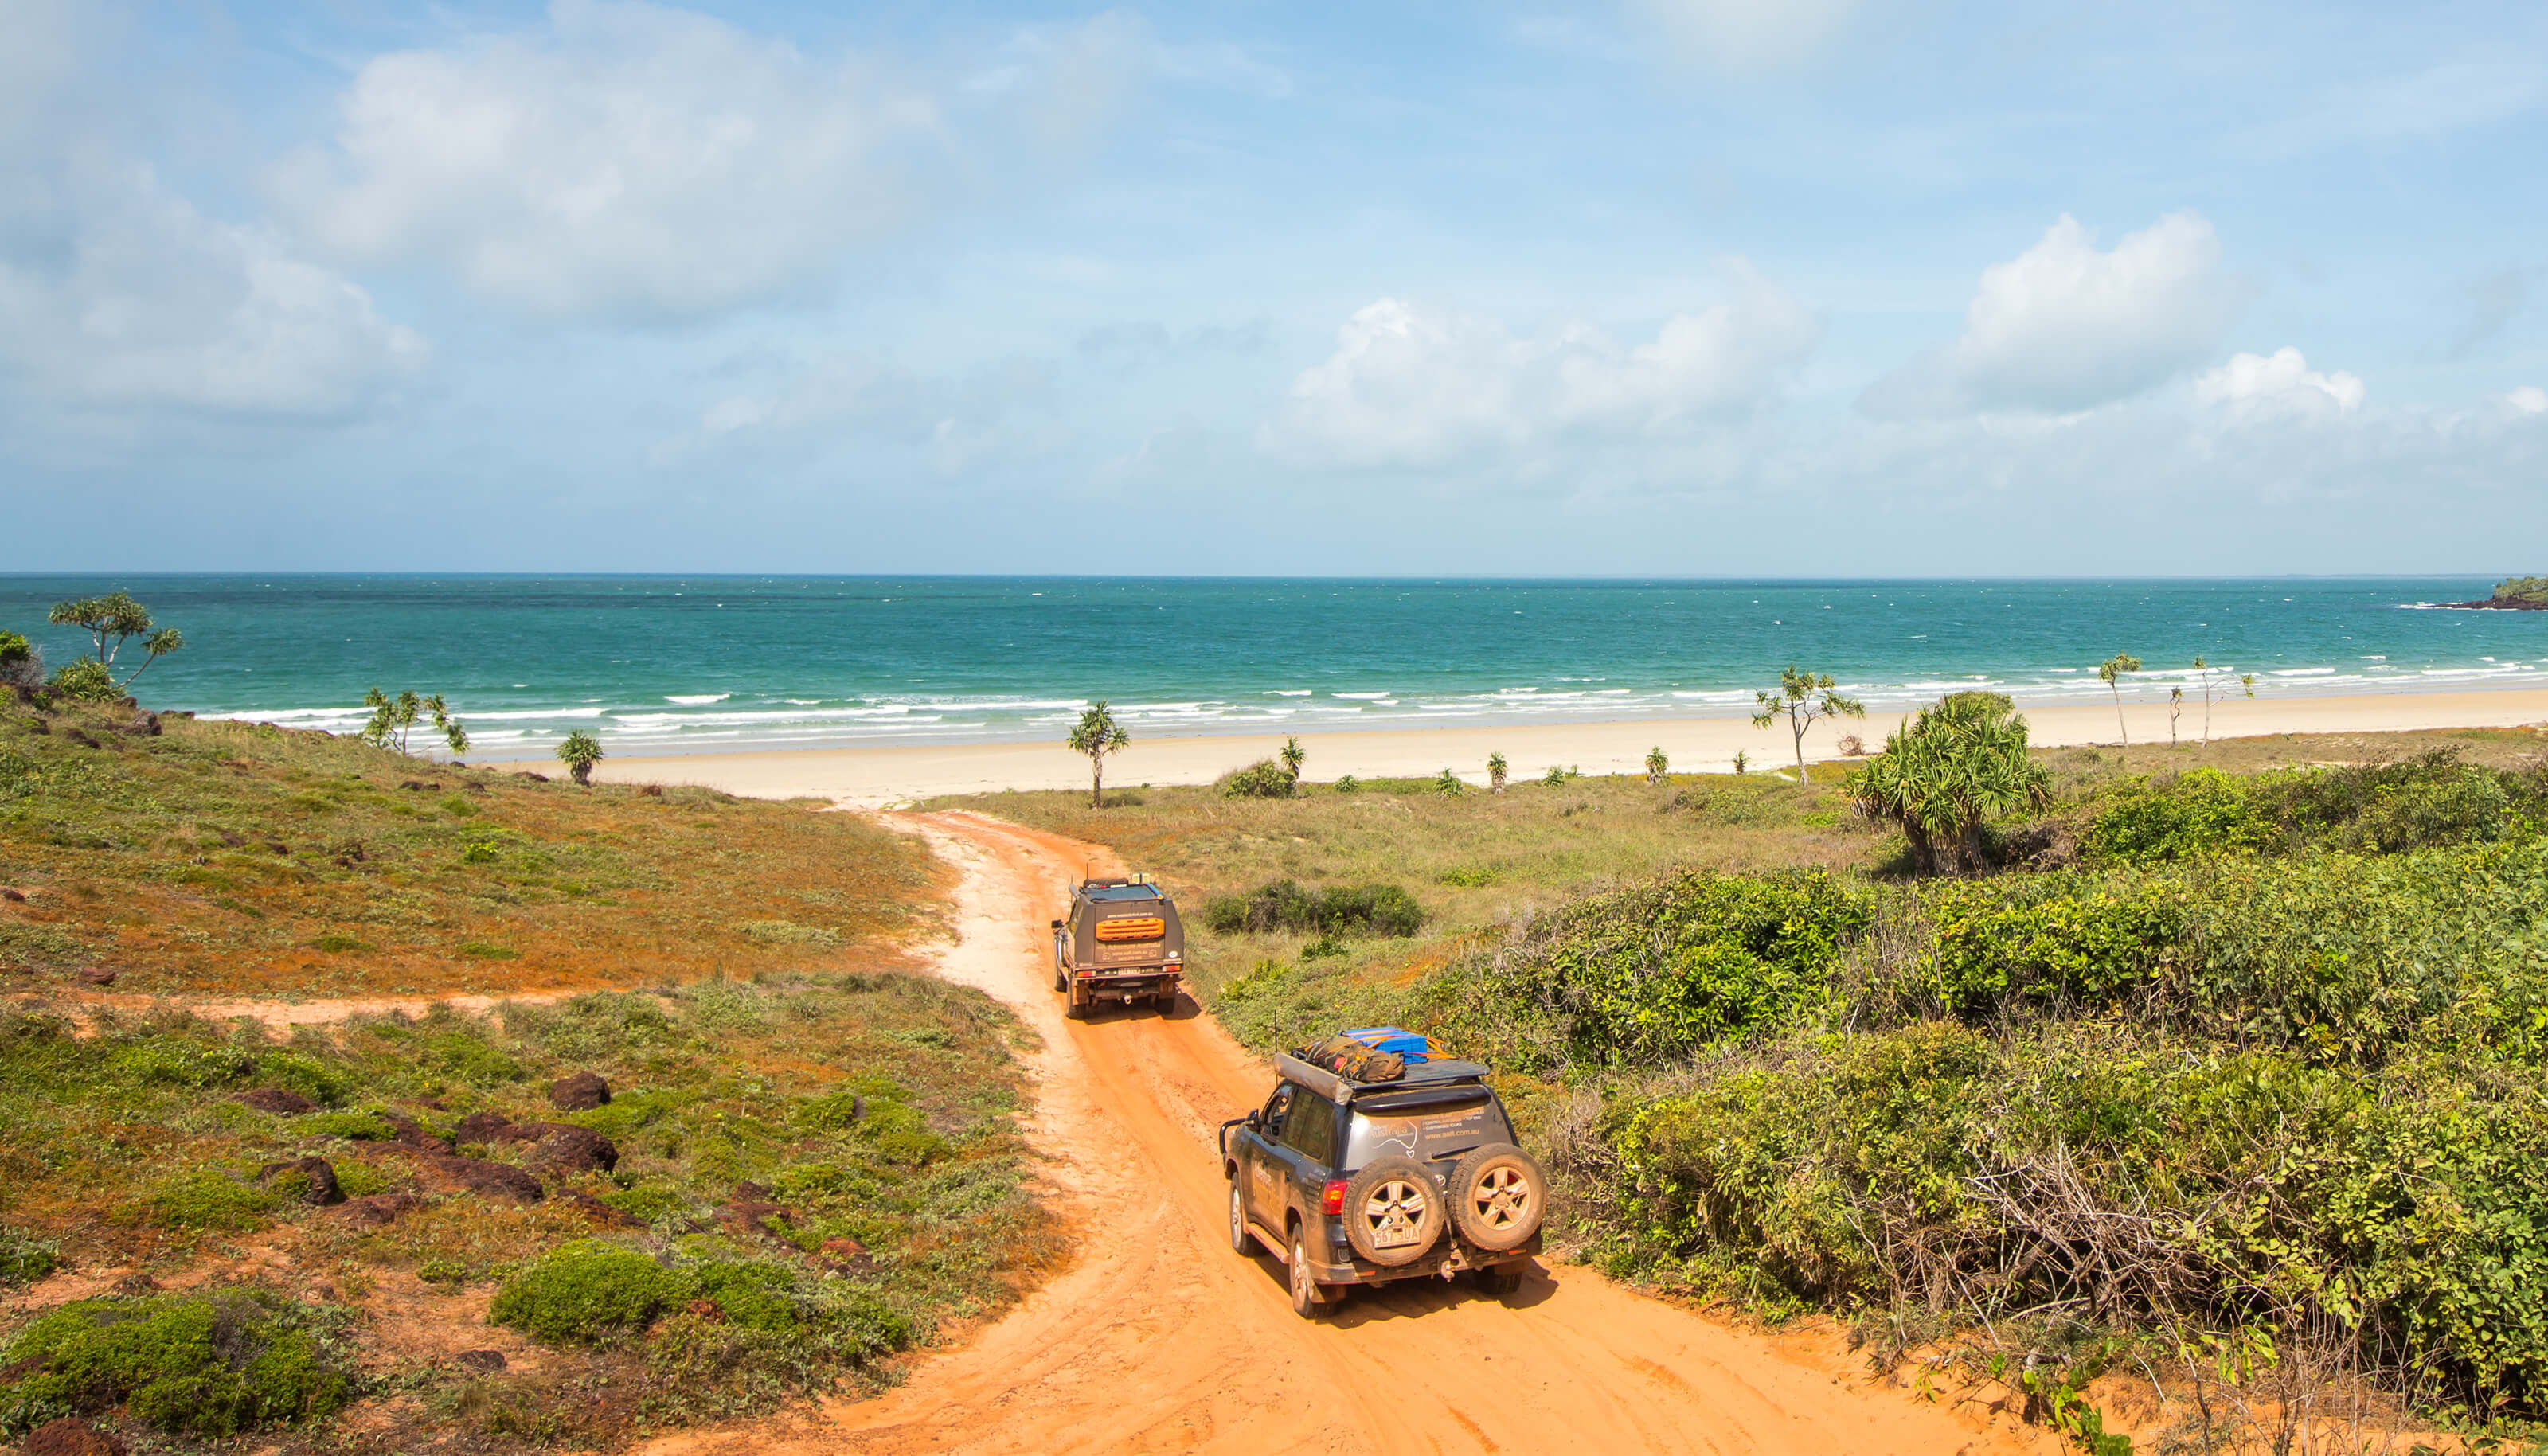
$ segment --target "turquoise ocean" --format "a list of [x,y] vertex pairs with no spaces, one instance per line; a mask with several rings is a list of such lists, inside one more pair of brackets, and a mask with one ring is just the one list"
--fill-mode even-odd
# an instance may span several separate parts
[[1962,687],[1991,687],[2031,704],[2105,697],[2093,666],[2120,650],[2144,660],[2126,696],[2152,699],[2193,683],[2191,660],[2258,677],[2261,696],[2548,685],[2548,614],[2431,609],[2488,592],[2491,578],[2041,581],[1428,580],[294,575],[0,576],[0,626],[34,635],[56,665],[81,651],[83,639],[42,621],[52,600],[123,587],[144,600],[189,646],[153,667],[137,688],[150,704],[338,732],[359,726],[367,687],[444,692],[489,760],[542,755],[569,730],[596,731],[612,755],[1055,738],[1085,701],[1103,696],[1137,737],[1732,714],[1789,662],[1832,674],[1872,707],[1906,707]]

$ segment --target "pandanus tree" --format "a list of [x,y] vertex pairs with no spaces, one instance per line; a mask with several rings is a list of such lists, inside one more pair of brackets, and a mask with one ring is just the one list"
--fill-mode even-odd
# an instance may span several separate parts
[[1810,780],[1801,748],[1802,740],[1814,722],[1825,717],[1865,717],[1865,707],[1856,699],[1838,692],[1836,682],[1831,676],[1802,672],[1791,665],[1783,671],[1778,689],[1755,692],[1760,709],[1750,720],[1756,728],[1769,728],[1784,718],[1791,731],[1800,783]]
[[1301,775],[1306,760],[1306,752],[1296,736],[1288,737],[1278,756],[1285,769],[1297,783]]
[[554,751],[558,760],[567,767],[575,782],[590,787],[592,771],[605,756],[597,736],[586,731],[578,730],[571,733]]
[[1089,758],[1092,765],[1091,808],[1103,807],[1102,788],[1103,764],[1106,757],[1128,746],[1131,741],[1129,733],[1116,722],[1105,699],[1093,703],[1084,711],[1065,742],[1071,750]]
[[1501,752],[1490,754],[1487,766],[1492,793],[1502,794],[1504,790],[1508,774],[1508,762]]
[[182,634],[173,628],[156,626],[148,608],[122,590],[103,595],[54,603],[46,619],[52,624],[74,627],[89,634],[94,642],[94,661],[111,676],[116,668],[120,651],[135,638],[139,638],[144,660],[112,684],[119,691],[126,690],[153,662],[185,646]]
[[2120,682],[2124,676],[2140,671],[2142,665],[2138,657],[2119,652],[2097,668],[2097,672],[2100,679],[2111,688],[2118,714],[2119,729],[2124,747],[2129,748],[2129,735],[2120,698]]
[[2049,771],[2028,756],[2028,726],[2005,695],[1978,691],[1953,694],[1924,709],[1887,738],[1881,757],[1850,774],[1847,785],[1861,812],[1895,821],[1907,839],[1915,871],[1970,874],[1988,866],[1983,829],[1994,818],[2042,809],[2052,800]]
[[1666,753],[1659,745],[1651,749],[1644,762],[1647,781],[1652,784],[1662,784],[1666,780],[1669,770],[1669,759]]

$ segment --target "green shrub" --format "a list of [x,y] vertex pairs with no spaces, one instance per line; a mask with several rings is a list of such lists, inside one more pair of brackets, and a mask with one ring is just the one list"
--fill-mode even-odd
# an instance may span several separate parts
[[295,1133],[308,1137],[340,1138],[350,1140],[394,1140],[397,1130],[374,1112],[333,1112],[306,1115],[295,1119],[292,1124]]
[[456,952],[461,957],[476,959],[504,960],[519,958],[517,951],[492,943],[474,940],[461,943]]
[[858,1135],[892,1162],[918,1167],[944,1157],[952,1146],[930,1127],[922,1111],[907,1104],[882,1097],[871,1097],[867,1103],[865,1116],[857,1126]]
[[659,1182],[649,1182],[600,1194],[599,1202],[651,1225],[668,1214],[687,1209],[691,1202],[677,1186]]
[[1294,796],[1297,788],[1297,776],[1276,761],[1268,760],[1259,762],[1225,776],[1220,783],[1221,792],[1227,797],[1289,798]]
[[2112,791],[2110,801],[2095,811],[2082,841],[2094,863],[2148,864],[2215,854],[2333,848],[2383,854],[2493,843],[2534,834],[2533,820],[2548,816],[2548,775],[2537,770],[2519,774],[2461,765],[2453,748],[2395,763],[2285,771],[2240,778],[2202,769],[2168,779],[2135,779]]
[[93,658],[80,658],[56,670],[47,684],[56,694],[72,700],[112,702],[126,695],[107,666]]
[[123,1406],[132,1417],[174,1433],[214,1438],[324,1417],[344,1406],[355,1392],[354,1379],[312,1313],[268,1292],[231,1289],[208,1296],[163,1296],[142,1300],[91,1300],[68,1305],[37,1320],[9,1345],[0,1363],[9,1367],[15,1382],[0,1386],[0,1431],[18,1433],[58,1413],[96,1414]]
[[274,1194],[219,1172],[199,1171],[185,1174],[149,1192],[143,1201],[149,1219],[160,1227],[207,1231],[236,1231],[260,1227],[276,1201]]
[[795,1331],[800,1321],[791,1292],[796,1282],[794,1272],[780,1265],[753,1262],[709,1262],[686,1270],[699,1295],[715,1304],[730,1323],[773,1333]]
[[2163,790],[2139,783],[2121,794],[2119,801],[2095,815],[2082,841],[2093,860],[2126,864],[2140,864],[2251,850],[2267,842],[2276,829],[2260,816],[2244,783],[2217,771],[2197,770],[2180,776]]
[[172,1036],[151,1036],[121,1045],[110,1053],[108,1064],[110,1074],[127,1083],[194,1089],[207,1089],[237,1085],[253,1077],[259,1066],[254,1052],[228,1045],[199,1043]]
[[41,770],[36,761],[14,747],[0,744],[0,804],[34,793],[41,780]]
[[318,937],[311,943],[312,948],[327,954],[366,953],[376,950],[371,944],[353,936],[330,933]]
[[1691,873],[1577,902],[1542,918],[1486,972],[1488,1004],[1477,1010],[1476,1040],[1495,1046],[1506,1032],[1497,1006],[1550,1020],[1567,1056],[1594,1065],[1674,1060],[1726,1036],[1759,1031],[1820,1000],[1841,953],[1863,939],[1873,912],[1866,895],[1821,870],[1762,877]]
[[514,1274],[498,1294],[490,1310],[490,1320],[550,1344],[592,1344],[637,1331],[685,1294],[685,1281],[641,1252],[591,1238],[564,1244]]
[[0,1226],[0,1285],[13,1286],[31,1284],[47,1277],[56,1268],[59,1248],[57,1241],[40,1238],[22,1228]]
[[1327,935],[1372,934],[1404,937],[1414,934],[1426,919],[1423,909],[1402,886],[1383,884],[1306,889],[1289,879],[1271,882],[1244,896],[1216,896],[1205,905],[1205,922],[1210,929],[1223,934],[1287,932]]

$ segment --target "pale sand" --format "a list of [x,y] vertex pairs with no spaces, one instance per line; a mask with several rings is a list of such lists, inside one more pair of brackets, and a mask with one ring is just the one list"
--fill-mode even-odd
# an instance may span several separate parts
[[[1756,729],[1742,716],[1682,719],[1429,727],[1304,734],[1307,778],[1430,776],[1447,768],[1472,782],[1484,782],[1488,755],[1504,753],[1515,780],[1539,777],[1554,764],[1579,768],[1587,774],[1640,773],[1648,749],[1663,746],[1675,772],[1727,772],[1736,752],[1748,753],[1756,772],[1793,764],[1793,751],[1785,728]],[[614,781],[696,784],[759,797],[818,797],[858,806],[1003,789],[1086,788],[1088,762],[1057,744],[995,743],[757,752],[605,760],[595,776]],[[2519,726],[2548,722],[2548,688],[2240,699],[2215,703],[2213,737]],[[1203,783],[1278,751],[1282,734],[1141,739],[1108,760],[1106,781],[1112,787]],[[2119,728],[2113,705],[2070,704],[2025,709],[2037,745],[2061,746],[2116,742]],[[1839,737],[1855,732],[1873,749],[1904,714],[1871,713],[1866,720],[1815,724],[1804,745],[1809,761],[1837,759]],[[2169,735],[2165,704],[2127,704],[2124,711],[2135,744],[2164,743]],[[2190,742],[2202,732],[2199,701],[2177,721],[2179,738]]]

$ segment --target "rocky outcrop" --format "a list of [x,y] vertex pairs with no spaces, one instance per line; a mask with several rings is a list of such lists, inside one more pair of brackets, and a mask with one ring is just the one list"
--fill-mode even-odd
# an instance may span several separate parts
[[606,1081],[597,1074],[587,1069],[557,1079],[550,1088],[549,1097],[553,1107],[566,1112],[590,1111],[608,1104],[611,1095]]
[[125,1456],[129,1449],[121,1439],[84,1419],[66,1416],[53,1419],[29,1433],[23,1447],[28,1456]]
[[408,1213],[424,1206],[423,1198],[411,1193],[386,1193],[350,1200],[337,1209],[339,1216],[357,1225],[375,1228],[388,1226]]
[[267,1164],[258,1173],[258,1183],[313,1207],[334,1205],[346,1201],[332,1165],[325,1159],[314,1155]]

